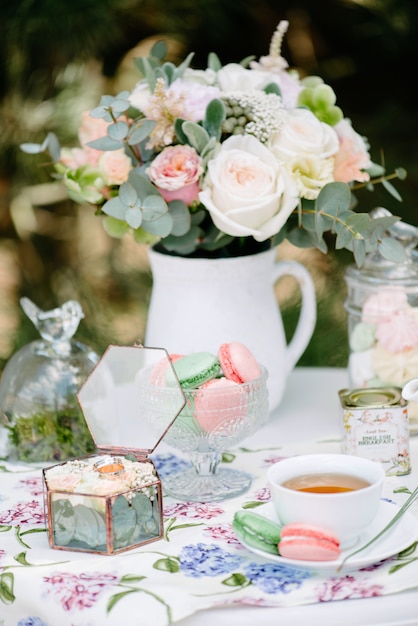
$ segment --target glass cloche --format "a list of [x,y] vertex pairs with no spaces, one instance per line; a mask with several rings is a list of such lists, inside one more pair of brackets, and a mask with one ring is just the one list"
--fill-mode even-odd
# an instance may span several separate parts
[[65,460],[93,452],[95,446],[78,402],[76,394],[100,358],[91,348],[73,339],[80,321],[85,316],[78,301],[70,300],[59,307],[48,311],[43,311],[27,298],[22,298],[20,302],[23,309],[40,333],[41,339],[33,341],[19,349],[7,363],[0,381],[0,457],[29,462],[48,462]]

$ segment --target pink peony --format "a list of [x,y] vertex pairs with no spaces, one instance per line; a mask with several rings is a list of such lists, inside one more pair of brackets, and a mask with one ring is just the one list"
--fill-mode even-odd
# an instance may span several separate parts
[[339,141],[339,150],[335,156],[334,165],[334,177],[335,181],[348,183],[354,181],[363,182],[367,182],[371,179],[369,175],[365,170],[371,166],[371,160],[365,140],[353,129],[350,120],[344,119],[333,127],[337,134]]
[[197,199],[199,191],[199,178],[203,170],[200,157],[192,146],[182,145],[166,147],[154,160],[146,172],[150,179],[156,186],[164,199],[168,202],[172,200],[182,200],[185,204],[189,205]]

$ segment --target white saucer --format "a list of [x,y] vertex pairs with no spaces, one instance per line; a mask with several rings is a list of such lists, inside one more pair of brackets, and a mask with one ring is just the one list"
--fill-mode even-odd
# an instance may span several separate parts
[[[344,563],[341,569],[345,571],[362,568],[376,563],[395,555],[410,546],[413,542],[418,540],[418,520],[410,513],[406,511],[392,528],[383,534],[381,538],[359,553],[354,555]],[[399,507],[395,504],[382,500],[377,516],[368,529],[359,539],[355,545],[342,551],[339,558],[333,561],[312,561],[289,559],[260,550],[248,545],[245,541],[240,539],[241,543],[250,551],[270,561],[299,568],[329,572],[334,572],[338,570],[345,557],[365,545],[385,527],[398,511]],[[272,503],[269,503],[258,508],[257,513],[273,521],[278,522]]]

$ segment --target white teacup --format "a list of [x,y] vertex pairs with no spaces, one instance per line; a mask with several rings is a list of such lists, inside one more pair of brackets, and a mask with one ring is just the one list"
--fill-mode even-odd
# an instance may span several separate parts
[[[367,528],[378,512],[385,475],[384,469],[380,463],[352,455],[338,454],[312,454],[292,457],[280,461],[271,466],[266,474],[271,493],[271,498],[277,517],[282,524],[300,522],[318,525],[332,530],[339,538],[343,549],[355,544],[357,539]],[[298,477],[311,477],[321,475],[324,481],[332,475],[337,480],[339,476],[340,487],[344,482],[342,476],[346,477],[346,486],[355,488],[350,491],[323,493],[296,490],[299,480],[294,487],[284,486],[287,481],[295,482]]]

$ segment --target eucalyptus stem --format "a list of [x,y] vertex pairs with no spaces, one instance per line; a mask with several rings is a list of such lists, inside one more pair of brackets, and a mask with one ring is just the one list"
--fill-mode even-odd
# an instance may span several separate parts
[[369,547],[372,544],[383,536],[402,516],[410,507],[418,497],[418,487],[416,487],[409,497],[394,516],[382,530],[363,546],[352,552],[343,559],[341,563],[337,569],[337,572],[341,571],[346,561],[355,555]]

